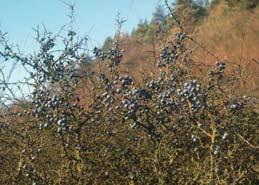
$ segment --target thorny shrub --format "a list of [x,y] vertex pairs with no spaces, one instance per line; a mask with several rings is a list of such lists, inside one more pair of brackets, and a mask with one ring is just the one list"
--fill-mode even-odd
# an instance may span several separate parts
[[[15,51],[8,42],[5,34],[1,32],[1,48],[0,52],[1,60],[14,61],[24,66],[30,76],[27,82],[8,83],[2,70],[1,86],[2,90],[1,101],[12,99],[15,95],[12,90],[13,85],[19,86],[23,83],[29,86],[33,91],[25,101],[17,100],[7,107],[2,106],[2,110],[0,126],[0,167],[0,184],[157,184],[257,184],[259,181],[256,167],[258,158],[258,130],[259,116],[253,109],[250,98],[232,93],[230,86],[230,81],[224,71],[229,67],[225,61],[218,61],[202,76],[189,71],[196,66],[192,64],[192,51],[187,43],[194,40],[184,30],[180,21],[174,15],[174,11],[165,0],[170,15],[178,27],[174,40],[164,39],[161,50],[160,56],[156,57],[158,78],[147,78],[145,84],[139,84],[130,74],[123,74],[118,67],[123,59],[123,53],[120,40],[120,28],[123,20],[117,19],[118,33],[112,48],[107,52],[95,47],[93,51],[95,63],[106,63],[109,70],[102,72],[86,72],[80,69],[84,66],[89,66],[86,51],[87,38],[79,39],[71,26],[67,31],[63,29],[56,35],[49,32],[36,30],[37,35],[36,40],[39,45],[39,49],[29,56]],[[80,89],[86,89],[87,96],[80,95]],[[56,43],[63,43],[63,48]]]

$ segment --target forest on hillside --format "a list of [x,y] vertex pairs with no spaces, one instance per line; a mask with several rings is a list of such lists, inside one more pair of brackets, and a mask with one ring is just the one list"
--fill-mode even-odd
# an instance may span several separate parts
[[[161,0],[155,9],[151,20],[140,20],[138,25],[129,33],[124,33],[120,30],[127,22],[118,14],[115,23],[116,34],[107,37],[101,47],[88,48],[89,37],[79,37],[72,26],[76,9],[74,5],[68,5],[70,22],[55,34],[44,27],[35,29],[35,42],[38,46],[33,53],[27,54],[22,52],[14,45],[6,32],[0,31],[0,184],[29,185],[38,185],[52,184],[61,185],[120,185],[147,185],[203,184],[216,185],[259,185],[259,26],[259,0],[179,0],[173,1]],[[13,64],[13,68],[21,66],[28,76],[16,82],[9,82],[10,76],[14,75],[12,69],[8,74],[3,70],[6,63]]]

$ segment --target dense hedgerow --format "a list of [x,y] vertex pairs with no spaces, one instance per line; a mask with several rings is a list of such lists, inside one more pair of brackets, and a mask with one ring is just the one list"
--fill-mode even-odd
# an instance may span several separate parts
[[[158,78],[152,78],[148,77],[144,84],[138,83],[130,74],[125,74],[120,71],[119,66],[123,59],[124,52],[121,47],[120,34],[120,28],[123,21],[117,19],[118,29],[112,48],[106,51],[98,48],[93,48],[94,66],[100,63],[107,64],[107,69],[93,72],[82,70],[83,66],[89,67],[85,49],[87,38],[78,39],[76,33],[71,29],[54,35],[46,31],[42,33],[38,30],[36,40],[39,45],[39,50],[30,55],[26,56],[15,51],[8,43],[5,35],[1,33],[1,58],[10,61],[14,60],[20,63],[29,71],[30,77],[27,83],[33,90],[28,100],[17,103],[15,110],[9,111],[3,108],[0,127],[0,160],[1,166],[0,180],[1,184],[257,184],[259,181],[256,167],[258,158],[258,131],[259,115],[253,109],[251,98],[235,94],[231,87],[231,80],[225,73],[229,66],[226,62],[219,60],[202,76],[191,71],[196,67],[193,63],[191,49],[187,43],[193,40],[184,30],[180,22],[174,15],[174,11],[169,8],[170,14],[175,21],[179,28],[173,40],[168,39],[162,44],[160,56],[156,56]],[[1,85],[10,97],[11,86],[3,81]],[[62,37],[63,47],[57,45]],[[86,95],[81,94],[81,90],[86,90]]]

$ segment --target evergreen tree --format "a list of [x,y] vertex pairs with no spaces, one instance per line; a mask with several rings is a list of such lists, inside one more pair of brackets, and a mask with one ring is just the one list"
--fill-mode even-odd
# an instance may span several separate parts
[[232,7],[237,6],[241,6],[242,8],[251,9],[255,8],[259,3],[259,0],[227,0],[225,1],[229,4],[228,5]]
[[113,41],[112,36],[111,38],[110,36],[106,38],[103,44],[102,50],[103,49],[105,51],[109,50],[112,46],[113,45]]
[[202,17],[206,15],[206,7],[204,6],[204,2],[206,1],[202,1],[196,0],[197,1],[191,0],[177,0],[175,4],[175,13],[179,20],[185,20],[186,22],[193,23],[197,21]]
[[163,6],[159,5],[156,9],[154,13],[153,14],[152,21],[150,22],[154,23],[158,23],[160,24],[164,22],[166,18],[165,12]]
[[154,38],[156,33],[160,31],[165,30],[167,27],[166,23],[167,15],[165,13],[164,7],[160,5],[155,9],[155,12],[153,14],[152,20],[151,20],[148,31],[146,35],[146,39],[144,39],[148,42],[153,41],[153,37]]
[[198,6],[203,7],[208,7],[209,3],[209,0],[194,0],[194,4],[195,2]]
[[140,20],[139,24],[138,24],[136,29],[133,30],[132,34],[133,38],[139,42],[141,42],[145,41],[146,35],[149,29],[149,25],[147,20]]

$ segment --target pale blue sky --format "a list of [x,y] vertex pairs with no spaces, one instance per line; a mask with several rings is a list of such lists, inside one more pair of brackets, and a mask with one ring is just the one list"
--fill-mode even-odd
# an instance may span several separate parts
[[50,31],[55,32],[63,25],[68,23],[67,15],[68,11],[67,7],[63,2],[70,3],[76,2],[75,11],[76,9],[75,18],[76,16],[75,28],[81,35],[85,34],[89,35],[91,39],[95,40],[97,45],[102,43],[107,36],[114,34],[115,29],[114,20],[118,12],[127,20],[123,27],[123,31],[129,32],[136,26],[140,19],[146,19],[150,20],[153,12],[160,1],[158,0],[74,0],[76,1],[70,0],[0,0],[0,29],[9,33],[10,42],[11,41],[20,45],[21,49],[26,51],[31,50],[32,39],[34,35],[32,28],[44,23]]
[[[79,35],[88,35],[93,42],[89,43],[90,47],[97,46],[101,46],[106,37],[114,35],[116,29],[115,26],[115,19],[117,14],[120,13],[123,18],[127,20],[122,29],[123,32],[131,32],[141,19],[145,19],[150,20],[155,9],[162,0],[0,0],[0,30],[4,32],[8,32],[8,37],[10,42],[18,45],[22,52],[29,53],[35,49],[35,43],[33,39],[36,33],[31,29],[44,24],[49,31],[53,32],[57,32],[63,25],[67,25],[69,22],[67,15],[69,11],[65,3],[76,3],[75,8],[75,29]],[[11,77],[10,82],[21,80],[26,76],[25,72],[20,66],[16,66],[15,70]],[[0,63],[1,68],[5,66],[4,71],[8,73],[12,65],[9,63]]]

